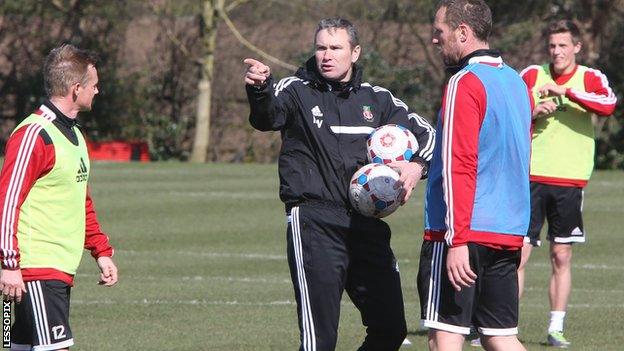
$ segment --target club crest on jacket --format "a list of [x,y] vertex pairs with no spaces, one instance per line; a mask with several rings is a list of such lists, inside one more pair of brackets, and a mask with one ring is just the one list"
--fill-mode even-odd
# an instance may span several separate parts
[[362,106],[362,114],[364,118],[367,122],[369,122],[373,121],[374,117],[373,112],[372,114],[371,106],[367,105],[363,105],[365,106]]

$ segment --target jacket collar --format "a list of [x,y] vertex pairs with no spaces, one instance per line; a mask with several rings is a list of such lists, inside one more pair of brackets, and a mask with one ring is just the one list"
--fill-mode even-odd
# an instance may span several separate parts
[[489,49],[479,49],[462,58],[458,64],[451,66],[447,66],[446,68],[449,73],[454,74],[458,72],[465,67],[470,64],[478,62],[482,62],[498,64],[502,64],[501,54],[499,50]]
[[54,113],[56,118],[55,121],[56,121],[69,128],[71,128],[74,126],[78,125],[78,123],[77,119],[78,118],[74,119],[68,117],[64,114],[49,100],[45,100],[43,104],[45,106],[49,109]]

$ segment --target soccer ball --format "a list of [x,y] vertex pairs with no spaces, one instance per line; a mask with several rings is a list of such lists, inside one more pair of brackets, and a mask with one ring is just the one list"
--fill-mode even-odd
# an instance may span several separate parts
[[349,195],[352,206],[360,213],[365,216],[380,218],[387,216],[394,212],[400,205],[398,198],[402,189],[394,189],[394,185],[399,178],[399,174],[391,168],[380,164],[372,163],[364,166],[354,173],[351,179],[349,190]]
[[373,163],[386,164],[398,161],[409,161],[418,149],[418,142],[412,133],[407,129],[401,126],[393,124],[388,124],[377,128],[370,135],[367,142],[367,151],[369,161]]

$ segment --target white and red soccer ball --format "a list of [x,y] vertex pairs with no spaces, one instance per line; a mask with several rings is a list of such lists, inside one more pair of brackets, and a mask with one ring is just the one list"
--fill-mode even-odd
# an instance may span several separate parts
[[369,161],[373,163],[384,164],[400,161],[409,161],[418,149],[418,143],[415,137],[408,129],[398,125],[392,124],[377,127],[370,135],[367,142],[367,152]]
[[381,164],[373,163],[364,166],[354,173],[351,179],[349,190],[349,195],[352,206],[360,213],[365,216],[380,218],[387,216],[394,212],[400,205],[399,196],[402,188],[394,189],[394,185],[399,179],[399,174],[389,167]]

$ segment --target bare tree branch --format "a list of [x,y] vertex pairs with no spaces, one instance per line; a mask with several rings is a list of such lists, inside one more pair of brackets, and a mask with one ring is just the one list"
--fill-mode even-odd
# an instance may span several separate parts
[[312,1],[304,1],[282,0],[270,0],[268,1],[277,4],[281,6],[287,6],[291,8],[297,9],[305,13],[312,18],[319,18],[327,14],[323,12],[316,7],[310,6],[316,2]]
[[[184,43],[180,41],[172,30],[170,26],[161,26],[166,29],[164,31],[166,36],[181,53],[188,59],[195,64],[202,65],[202,60],[193,55]],[[154,2],[150,2],[149,6],[154,14],[159,18],[161,18],[162,12]]]
[[80,0],[74,0],[70,1],[69,6],[66,8],[64,5],[62,0],[52,0],[51,2],[54,7],[58,10],[62,12],[67,12],[72,11],[72,9],[80,5],[80,3],[79,5]]
[[52,0],[51,2],[54,7],[59,10],[65,12],[66,10],[63,5],[62,0]]
[[81,9],[81,4],[80,0],[75,0],[70,3],[70,7],[66,9],[61,7],[58,7],[66,16],[65,20],[59,29],[58,35],[56,40],[61,41],[64,36],[65,29],[69,27],[70,29],[70,38],[71,38],[80,31],[79,20]]
[[615,12],[619,15],[624,15],[624,1],[620,0],[619,1],[618,0],[614,9]]
[[240,5],[249,1],[251,0],[236,0],[231,3],[225,8],[225,12],[229,12],[234,9]]
[[267,60],[277,65],[292,71],[297,71],[297,66],[284,62],[274,57],[255,46],[243,37],[237,29],[225,11],[221,11],[224,9],[219,9],[222,18],[228,27],[241,44]]
[[181,42],[169,27],[166,27],[165,32],[166,35],[169,39],[180,51],[184,56],[192,62],[196,64],[200,65],[202,64],[202,60],[201,60],[191,53],[184,43]]

